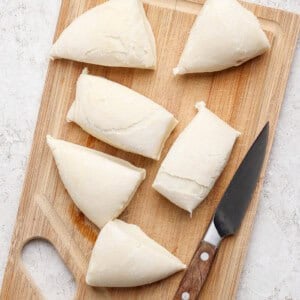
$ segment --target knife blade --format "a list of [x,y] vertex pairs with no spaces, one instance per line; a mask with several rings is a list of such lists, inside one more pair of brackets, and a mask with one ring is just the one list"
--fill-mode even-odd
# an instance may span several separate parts
[[226,237],[234,234],[238,231],[251,199],[257,183],[264,160],[268,141],[269,129],[269,123],[267,123],[262,130],[250,148],[232,179],[219,204],[215,212],[209,227],[200,243],[184,276],[175,295],[174,300],[193,300],[197,298],[210,270],[216,253],[220,243]]

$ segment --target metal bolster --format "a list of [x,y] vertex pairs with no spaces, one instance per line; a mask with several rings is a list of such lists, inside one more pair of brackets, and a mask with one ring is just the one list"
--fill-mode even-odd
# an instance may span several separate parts
[[218,232],[214,223],[214,219],[213,219],[210,224],[208,228],[207,232],[206,232],[203,240],[208,243],[216,247],[218,247],[220,243],[222,240],[222,238]]

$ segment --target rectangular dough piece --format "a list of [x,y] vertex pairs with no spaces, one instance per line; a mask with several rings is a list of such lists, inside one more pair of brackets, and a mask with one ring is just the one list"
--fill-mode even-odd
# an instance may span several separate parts
[[126,87],[102,77],[88,75],[86,69],[80,76],[77,83],[76,98],[71,107],[67,116],[67,120],[77,123],[81,128],[93,136],[111,145],[120,149],[154,159],[158,160],[166,140],[177,124],[178,123],[172,114],[165,109],[148,98]]
[[198,109],[198,113],[176,140],[162,164],[160,168],[152,187],[175,204],[191,213],[206,197],[214,185],[224,168],[230,156],[234,144],[240,133],[231,127],[206,108],[204,102],[196,103],[196,108]]

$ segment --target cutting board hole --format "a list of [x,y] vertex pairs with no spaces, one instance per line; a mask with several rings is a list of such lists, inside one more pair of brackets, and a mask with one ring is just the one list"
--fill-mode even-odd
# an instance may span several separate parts
[[76,284],[73,276],[65,264],[52,244],[46,240],[40,239],[34,239],[27,243],[22,250],[22,261],[31,277],[42,293],[45,299],[65,300],[74,298],[76,289]]

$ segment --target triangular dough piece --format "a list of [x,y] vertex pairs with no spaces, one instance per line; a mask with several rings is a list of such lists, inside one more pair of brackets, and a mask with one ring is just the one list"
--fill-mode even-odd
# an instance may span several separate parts
[[129,203],[141,182],[145,177],[145,170],[136,167],[125,161],[98,151],[60,140],[55,139],[47,135],[47,142],[51,149],[59,171],[62,180],[68,192],[77,206],[85,215],[88,218],[100,228],[104,226],[109,221],[119,216]]
[[52,58],[63,58],[93,64],[107,66],[122,67],[145,68],[154,69],[156,64],[156,50],[155,39],[150,25],[145,13],[142,3],[138,0],[110,0],[89,10],[73,21],[62,33],[53,46],[51,53]]
[[86,279],[87,284],[94,286],[105,287],[133,287],[148,284],[160,280],[169,276],[187,267],[183,263],[164,248],[149,237],[136,225],[128,224],[119,220],[115,220],[108,223],[101,231],[96,242],[91,256]]
[[238,66],[247,61],[265,52],[270,48],[270,44],[257,19],[254,14],[245,8],[237,0],[207,0],[199,14],[193,26],[181,57],[178,66],[174,70],[174,74],[196,73],[220,71],[234,66]]
[[75,122],[83,129],[93,136],[114,146],[123,150],[139,154],[154,159],[159,159],[162,150],[166,140],[176,125],[177,121],[172,114],[165,109],[148,98],[126,87],[102,77],[88,75],[85,69],[77,81],[76,98],[71,107],[67,116],[67,120]]

